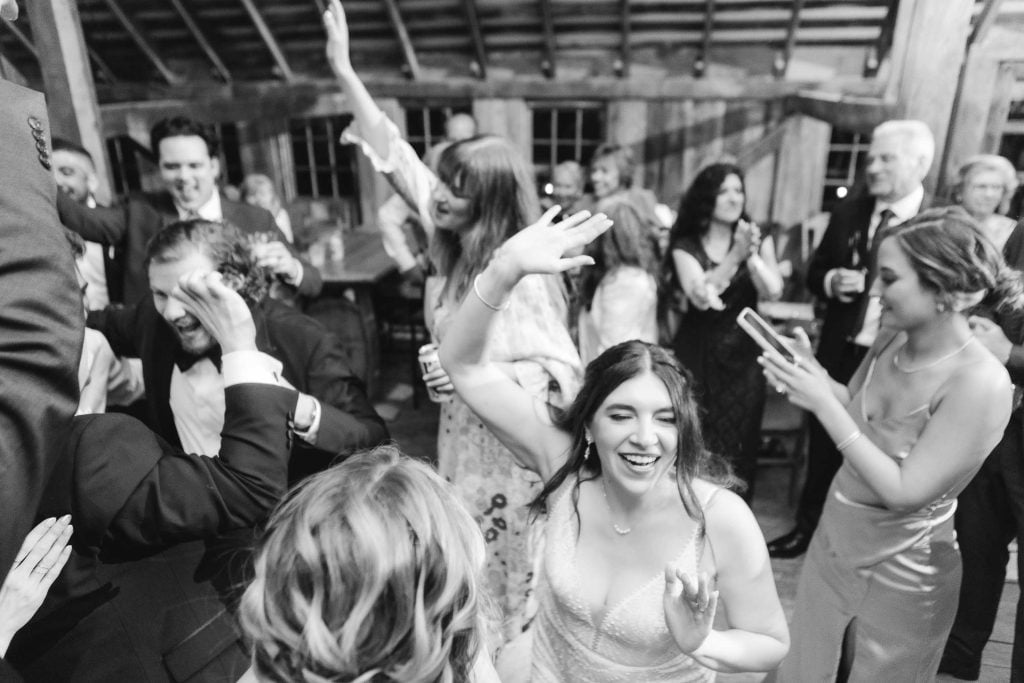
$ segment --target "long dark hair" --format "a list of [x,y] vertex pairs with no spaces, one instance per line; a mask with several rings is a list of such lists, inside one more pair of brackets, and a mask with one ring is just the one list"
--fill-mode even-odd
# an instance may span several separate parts
[[676,455],[676,482],[686,513],[703,528],[704,514],[692,487],[694,477],[708,478],[726,486],[733,485],[736,481],[726,463],[705,449],[700,427],[698,407],[692,388],[692,378],[671,353],[659,346],[632,339],[610,347],[587,366],[582,387],[568,410],[556,416],[557,424],[571,435],[572,441],[568,460],[551,478],[531,504],[531,515],[546,514],[549,497],[572,475],[584,475],[577,479],[573,491],[574,507],[578,498],[579,481],[597,478],[602,473],[599,457],[587,457],[586,430],[598,409],[612,392],[623,383],[646,372],[651,372],[664,383],[670,397],[678,431]]
[[467,234],[435,229],[431,244],[431,254],[440,272],[446,279],[442,296],[453,293],[457,301],[461,300],[473,278],[484,269],[496,248],[522,228],[535,222],[539,217],[539,203],[532,175],[521,155],[508,140],[493,135],[483,135],[452,144],[441,154],[436,175],[457,195],[469,199],[472,226]]
[[699,239],[707,233],[715,207],[719,191],[728,176],[737,175],[746,193],[744,171],[736,164],[725,162],[710,164],[700,171],[681,200],[677,218],[670,234],[670,244],[675,245],[684,238]]

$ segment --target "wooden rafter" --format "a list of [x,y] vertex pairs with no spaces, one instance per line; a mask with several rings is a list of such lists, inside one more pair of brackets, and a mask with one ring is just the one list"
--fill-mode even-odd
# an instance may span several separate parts
[[620,0],[620,32],[621,36],[620,51],[620,57],[622,65],[620,72],[620,77],[628,77],[630,69],[631,59],[632,55],[631,50],[631,14],[629,0]]
[[252,0],[240,0],[268,50],[285,81],[289,83],[295,82],[296,78],[279,44],[273,35],[259,10]]
[[556,71],[556,46],[554,28],[554,21],[551,0],[539,0],[539,6],[542,22],[545,55],[542,70],[547,78],[554,78]]
[[877,71],[878,67],[887,57],[893,43],[899,0],[890,0],[886,15],[880,27],[878,38],[873,49],[873,53],[874,63],[871,68],[866,69],[866,72]]
[[1000,6],[1004,0],[987,0],[976,21],[968,40],[968,47],[983,40],[994,23],[999,12]]
[[192,15],[183,4],[181,0],[169,0],[186,26],[207,57],[221,76],[224,81],[228,83],[232,82],[232,77],[229,71],[200,28]]
[[789,24],[787,28],[786,39],[782,53],[782,64],[777,77],[783,77],[787,69],[795,47],[800,23],[800,14],[804,4],[804,0],[794,0]]
[[[38,50],[34,44],[22,30],[17,25],[10,21],[4,19],[3,23],[30,54],[38,61],[40,56]],[[99,54],[93,48],[88,47],[88,53],[97,70],[103,76],[105,81],[112,84],[119,82],[109,67]]]
[[464,12],[470,31],[476,61],[479,67],[478,77],[482,79],[486,78],[487,59],[487,55],[475,0],[462,0]]
[[384,2],[390,22],[398,40],[402,50],[409,77],[415,80],[419,80],[422,74],[416,54],[400,11],[395,0],[385,0]]
[[89,56],[100,75],[102,75],[104,80],[109,83],[115,83],[119,81],[105,61],[91,46],[87,46],[87,49]]
[[170,69],[153,46],[152,42],[141,28],[125,13],[116,0],[104,0],[111,12],[154,67],[169,84],[176,84],[182,79]]
[[315,4],[319,15],[323,15],[327,8],[326,3],[322,0],[314,0],[314,4]]
[[715,0],[705,0],[704,22],[701,43],[701,54],[706,61],[708,58],[712,43],[715,6]]
[[12,34],[35,59],[39,60],[39,54],[37,49],[33,43],[23,31],[15,24],[7,19],[2,19],[4,24]]

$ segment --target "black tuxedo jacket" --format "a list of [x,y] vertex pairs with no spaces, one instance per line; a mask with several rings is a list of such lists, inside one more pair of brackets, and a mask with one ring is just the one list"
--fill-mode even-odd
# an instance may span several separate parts
[[[277,301],[266,299],[253,310],[258,349],[282,362],[282,375],[299,391],[317,398],[321,402],[322,412],[316,447],[295,437],[292,446],[291,476],[293,481],[325,468],[336,456],[375,446],[388,438],[387,429],[367,398],[363,383],[349,367],[345,351],[336,337],[311,318]],[[156,432],[176,446],[180,443],[169,401],[174,359],[180,348],[173,330],[157,312],[149,296],[136,306],[90,313],[89,324],[105,335],[116,355],[137,356],[142,362],[149,424]]]
[[72,254],[55,211],[56,187],[50,170],[48,122],[43,94],[0,80],[0,290],[0,510],[0,580],[6,575],[31,525],[41,492],[62,450],[61,435],[65,433],[78,403],[77,365],[81,350],[83,321],[81,297],[76,284]]
[[[145,266],[146,246],[151,237],[168,224],[178,220],[178,212],[168,191],[134,195],[120,206],[88,208],[61,193],[57,200],[58,213],[64,224],[87,240],[122,247],[124,264],[122,299],[116,303],[135,304],[149,294],[148,276]],[[295,256],[295,251],[281,233],[270,213],[264,209],[220,197],[224,222],[232,224],[244,234],[266,234],[285,244]],[[297,290],[298,294],[311,297],[318,295],[322,288],[322,279],[318,270],[302,258],[303,276]]]
[[36,519],[71,513],[74,527],[72,556],[37,616],[13,641],[7,661],[29,681],[137,681],[236,680],[248,664],[232,623],[211,581],[217,568],[204,566],[205,545],[192,541],[259,524],[285,492],[289,434],[288,421],[298,395],[292,390],[264,384],[242,384],[226,388],[226,416],[220,458],[185,454],[130,417],[116,413],[75,417],[64,454],[47,486]]
[[[857,333],[855,329],[863,297],[867,296],[867,290],[850,302],[842,302],[825,294],[825,278],[830,270],[849,266],[852,251],[857,250],[859,263],[867,268],[870,252],[867,234],[876,199],[864,192],[837,204],[832,213],[826,230],[808,265],[807,283],[809,290],[825,303],[825,313],[816,356],[828,372],[835,372],[844,354],[848,352],[847,342]],[[921,210],[926,209],[930,199],[926,196],[922,203]]]

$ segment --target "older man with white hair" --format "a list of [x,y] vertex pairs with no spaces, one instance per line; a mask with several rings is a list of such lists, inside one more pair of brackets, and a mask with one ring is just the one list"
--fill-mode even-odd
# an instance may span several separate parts
[[[857,193],[836,206],[824,235],[808,267],[807,285],[812,292],[827,304],[816,357],[835,380],[842,383],[848,382],[873,342],[878,330],[881,308],[878,298],[868,296],[875,276],[877,248],[886,230],[913,217],[928,204],[923,184],[935,154],[934,136],[926,124],[915,120],[891,120],[880,124],[873,131],[865,172],[865,192]],[[812,418],[809,433],[809,454],[808,471],[793,530],[768,544],[770,555],[777,558],[797,557],[805,552],[818,522],[831,481],[842,462],[842,457],[821,425]]]

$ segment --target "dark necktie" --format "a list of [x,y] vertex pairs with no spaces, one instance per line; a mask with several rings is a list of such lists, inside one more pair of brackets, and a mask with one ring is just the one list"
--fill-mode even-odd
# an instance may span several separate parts
[[877,261],[879,247],[886,235],[895,216],[894,212],[887,208],[882,211],[879,216],[879,221],[870,244],[864,288],[860,298],[856,322],[851,331],[851,341],[858,335],[863,327],[870,298],[869,294],[877,273]]
[[182,373],[186,372],[202,359],[207,358],[211,361],[219,372],[221,371],[221,350],[219,345],[214,345],[204,353],[196,355],[191,354],[187,352],[178,345],[174,355],[174,363]]

